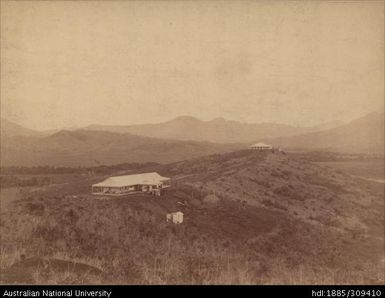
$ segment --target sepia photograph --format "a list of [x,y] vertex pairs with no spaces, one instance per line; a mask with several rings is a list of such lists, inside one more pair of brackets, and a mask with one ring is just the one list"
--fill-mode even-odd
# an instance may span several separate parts
[[[0,285],[385,285],[384,215],[385,211],[384,136],[384,0],[353,1],[182,0],[116,1],[25,1],[1,0],[1,35],[0,242]],[[109,291],[83,292],[79,289],[65,292],[24,292],[23,296],[78,297],[111,297]],[[16,292],[5,292],[2,296],[18,296]]]

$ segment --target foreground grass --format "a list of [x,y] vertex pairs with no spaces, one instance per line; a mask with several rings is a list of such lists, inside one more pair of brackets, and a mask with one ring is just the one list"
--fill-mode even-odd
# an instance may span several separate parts
[[[28,283],[60,284],[64,283],[181,284],[302,284],[323,283],[327,284],[342,283],[377,283],[383,280],[383,267],[370,266],[372,261],[365,256],[348,263],[355,251],[345,251],[346,247],[357,244],[347,235],[329,235],[321,229],[304,227],[282,215],[281,219],[255,218],[257,213],[242,209],[238,211],[240,216],[249,220],[238,221],[237,217],[227,218],[228,224],[224,230],[219,221],[230,212],[234,213],[234,205],[223,203],[198,210],[186,209],[185,214],[197,220],[188,219],[180,226],[166,224],[163,214],[164,202],[149,201],[147,208],[153,208],[151,212],[132,202],[115,200],[97,201],[90,198],[72,199],[61,197],[49,198],[32,198],[19,202],[12,213],[2,217],[1,269],[3,273],[12,268],[22,268],[23,274],[29,275]],[[29,266],[28,260],[55,260],[46,266]],[[104,274],[90,274],[87,270],[83,272],[74,263],[87,265]],[[320,237],[328,237],[329,245],[320,245],[316,240]],[[70,265],[62,268],[55,265],[56,260],[67,261]],[[207,215],[193,216],[195,211]]]
[[[220,155],[163,166],[156,170],[178,179],[166,196],[159,198],[141,195],[103,200],[88,195],[89,187],[93,180],[80,180],[73,183],[25,194],[19,201],[15,201],[0,215],[1,282],[45,283],[54,284],[70,283],[161,284],[337,284],[384,283],[383,243],[383,190],[369,183],[298,160],[294,160],[284,155],[252,154],[245,152],[236,152],[226,155]],[[165,213],[182,209],[186,219],[182,225],[166,224]],[[204,197],[209,193],[215,193],[220,199],[214,202],[205,202]]]

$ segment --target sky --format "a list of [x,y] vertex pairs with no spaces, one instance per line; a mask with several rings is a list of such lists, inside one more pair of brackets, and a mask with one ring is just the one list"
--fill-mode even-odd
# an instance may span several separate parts
[[188,115],[207,120],[219,117],[250,123],[271,122],[302,126],[309,126],[336,120],[348,121],[374,111],[384,112],[384,1],[378,1],[204,1],[79,1],[1,1],[1,116],[24,126],[36,129],[53,129],[94,124],[115,124],[119,125],[162,122],[181,115]]

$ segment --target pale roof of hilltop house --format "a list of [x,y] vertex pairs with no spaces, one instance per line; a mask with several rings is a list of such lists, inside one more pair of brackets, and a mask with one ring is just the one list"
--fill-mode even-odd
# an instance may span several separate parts
[[171,178],[164,177],[155,172],[151,172],[153,173],[146,173],[130,175],[119,176],[111,177],[99,183],[92,185],[98,187],[120,187],[132,185],[154,185],[160,183],[160,182],[169,180]]
[[249,146],[252,147],[271,147],[273,146],[260,142],[258,143],[257,143],[253,145]]

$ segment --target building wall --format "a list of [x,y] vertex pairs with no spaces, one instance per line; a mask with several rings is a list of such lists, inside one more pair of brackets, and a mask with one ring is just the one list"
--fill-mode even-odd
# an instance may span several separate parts
[[92,187],[92,193],[95,194],[127,194],[135,192],[145,192],[152,193],[156,195],[161,195],[161,191],[163,188],[163,183],[161,183],[157,185],[135,185],[120,187]]
[[272,147],[251,147],[251,149],[256,150],[272,150]]
[[170,213],[166,215],[166,218],[167,222],[171,222],[175,224],[178,224],[183,223],[183,213],[179,212],[174,212],[176,213]]
[[174,216],[174,222],[177,223],[182,223],[183,221],[183,214],[181,213],[176,213]]

